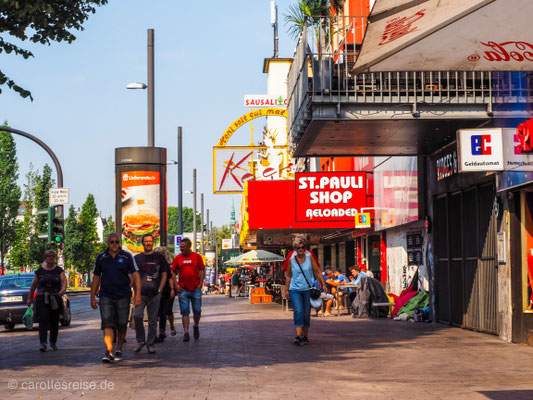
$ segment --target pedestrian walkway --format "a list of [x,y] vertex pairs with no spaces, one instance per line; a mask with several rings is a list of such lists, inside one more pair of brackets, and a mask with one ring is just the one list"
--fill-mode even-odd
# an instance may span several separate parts
[[[82,398],[111,399],[307,399],[533,399],[533,347],[503,343],[495,336],[434,324],[396,322],[389,320],[357,320],[347,316],[327,318],[312,318],[309,346],[298,347],[290,343],[294,335],[291,312],[283,312],[278,304],[250,304],[248,300],[212,295],[205,296],[200,341],[181,342],[182,329],[179,325],[178,335],[156,345],[157,354],[149,355],[144,348],[139,354],[133,353],[134,331],[129,329],[123,362],[107,365],[100,362],[104,348],[99,325],[98,313],[88,309],[73,319],[73,327],[60,330],[59,352],[38,353],[37,332],[1,333],[2,355],[0,384],[4,398],[15,399],[77,399]],[[60,382],[112,382],[115,388],[103,390],[28,390],[19,388],[22,382],[52,380]],[[17,381],[18,389],[6,391],[12,380]]]

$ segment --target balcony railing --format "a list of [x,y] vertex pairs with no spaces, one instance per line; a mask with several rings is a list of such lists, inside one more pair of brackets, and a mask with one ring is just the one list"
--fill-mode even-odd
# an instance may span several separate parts
[[495,104],[531,103],[533,99],[532,88],[528,79],[523,79],[523,74],[506,72],[456,71],[438,71],[378,72],[358,74],[350,74],[359,52],[358,48],[367,19],[360,16],[331,16],[308,20],[303,27],[288,76],[288,120],[291,136],[298,135],[308,122],[312,104],[359,104],[363,105],[400,104],[409,105],[416,110],[418,105],[425,104],[440,106],[444,110],[453,109],[458,103],[466,108],[470,105],[479,109],[480,105],[485,105],[487,112],[491,112]]

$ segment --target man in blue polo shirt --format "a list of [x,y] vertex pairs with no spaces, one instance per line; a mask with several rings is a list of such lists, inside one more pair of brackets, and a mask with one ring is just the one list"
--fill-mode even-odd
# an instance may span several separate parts
[[[126,336],[131,296],[130,277],[133,281],[135,292],[135,308],[141,304],[141,283],[138,269],[131,254],[121,249],[118,233],[110,233],[107,238],[108,248],[96,257],[93,280],[91,287],[91,307],[96,310],[100,304],[101,328],[104,332],[104,341],[107,349],[101,362],[110,363],[122,359],[122,347]],[[117,349],[113,357],[113,346],[114,330],[118,331],[118,340]],[[99,302],[96,301],[96,294],[99,290]]]

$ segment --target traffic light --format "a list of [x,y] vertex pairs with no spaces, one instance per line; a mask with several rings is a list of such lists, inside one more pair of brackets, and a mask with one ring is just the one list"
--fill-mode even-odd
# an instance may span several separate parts
[[64,235],[64,221],[63,217],[59,216],[54,216],[52,220],[51,241],[52,244],[55,244],[59,245],[63,243]]

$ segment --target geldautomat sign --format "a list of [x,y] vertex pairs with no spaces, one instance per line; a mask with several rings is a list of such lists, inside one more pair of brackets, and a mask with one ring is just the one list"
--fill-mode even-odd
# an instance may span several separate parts
[[367,197],[366,172],[322,172],[320,173],[296,173],[296,191],[295,195],[296,205],[296,220],[304,222],[347,221],[353,221],[356,214],[363,208],[367,206],[366,201]]

